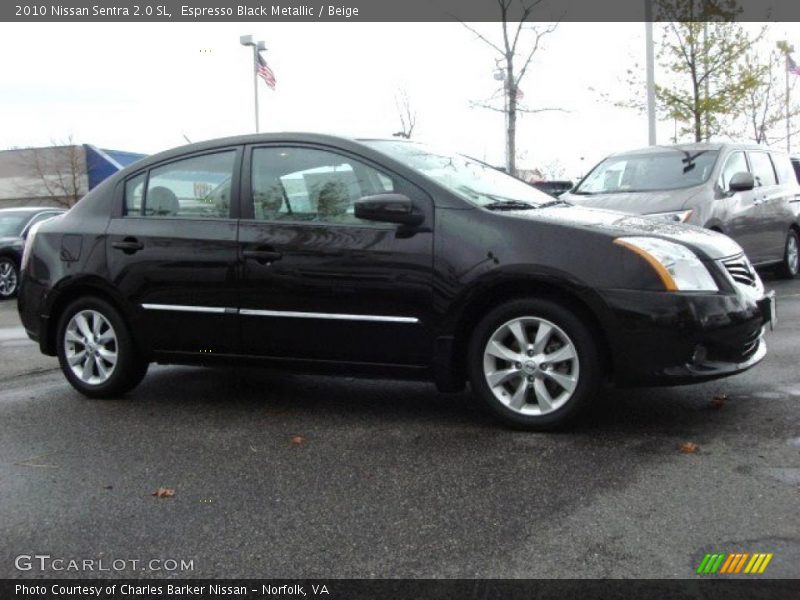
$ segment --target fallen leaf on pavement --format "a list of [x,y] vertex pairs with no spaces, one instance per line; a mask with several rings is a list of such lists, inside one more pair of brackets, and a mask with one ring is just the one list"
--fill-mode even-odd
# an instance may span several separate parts
[[290,442],[295,445],[301,445],[305,443],[307,439],[302,436],[296,435],[298,436],[293,436],[290,438]]
[[160,498],[172,498],[175,494],[175,490],[167,488],[160,487],[157,491],[154,492],[150,495]]
[[727,394],[719,394],[715,395],[711,402],[711,407],[718,409],[722,408],[725,404],[727,402],[728,398]]
[[683,442],[679,447],[680,452],[690,454],[696,453],[699,449],[699,445],[693,442]]

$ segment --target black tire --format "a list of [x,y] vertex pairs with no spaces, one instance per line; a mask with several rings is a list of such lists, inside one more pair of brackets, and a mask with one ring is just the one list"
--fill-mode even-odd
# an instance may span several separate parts
[[[495,308],[482,319],[473,333],[468,350],[468,370],[473,391],[501,421],[512,427],[530,430],[551,430],[565,426],[586,409],[594,394],[600,390],[602,379],[601,361],[597,343],[591,329],[571,310],[549,300],[531,298],[510,301]],[[505,325],[518,318],[528,318],[544,320],[561,330],[554,343],[558,346],[560,334],[564,333],[577,354],[577,362],[567,367],[573,375],[577,365],[577,382],[572,393],[559,408],[552,404],[553,411],[542,414],[525,414],[509,407],[496,397],[489,384],[484,369],[484,353],[491,337]],[[541,410],[538,399],[531,404],[526,404],[525,409],[532,408],[533,403],[538,406],[533,410]],[[544,369],[554,369],[552,365],[542,364]],[[529,381],[534,381],[533,376],[523,376]],[[548,378],[541,375],[536,376],[543,380]]]
[[19,284],[19,269],[13,259],[9,257],[0,257],[0,283],[0,300],[10,299],[16,295]]
[[[59,320],[57,334],[57,352],[62,371],[71,385],[85,396],[93,398],[112,398],[123,394],[131,390],[139,384],[146,374],[149,364],[138,350],[127,326],[117,310],[105,300],[95,297],[85,297],[76,300],[66,307]],[[116,336],[113,346],[116,352],[116,363],[107,379],[99,383],[88,383],[77,376],[68,362],[66,336],[67,328],[74,316],[84,311],[93,311],[100,314],[111,326]]]
[[[779,267],[779,276],[786,279],[793,279],[797,277],[800,272],[800,237],[795,229],[789,229],[785,242],[783,260]],[[794,250],[792,252],[792,244]]]

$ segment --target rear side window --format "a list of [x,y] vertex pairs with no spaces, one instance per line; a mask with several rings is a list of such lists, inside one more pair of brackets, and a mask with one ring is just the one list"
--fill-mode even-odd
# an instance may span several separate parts
[[752,167],[753,175],[757,186],[768,186],[777,184],[777,179],[770,155],[766,152],[751,152],[750,156]]
[[778,177],[778,182],[783,185],[790,184],[794,184],[796,180],[796,175],[788,155],[781,153],[772,153],[771,155]]
[[734,152],[728,156],[720,175],[720,186],[722,190],[728,190],[729,184],[731,179],[736,173],[749,171],[744,152]]
[[126,214],[130,216],[140,216],[156,218],[225,218],[229,217],[233,169],[236,152],[232,150],[183,159],[150,170],[145,190],[145,176],[141,175],[129,180],[126,185]]
[[794,159],[791,161],[798,183],[800,183],[800,159]]

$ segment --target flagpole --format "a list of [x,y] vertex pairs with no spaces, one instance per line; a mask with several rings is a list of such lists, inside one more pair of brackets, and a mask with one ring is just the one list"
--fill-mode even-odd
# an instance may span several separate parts
[[253,73],[254,95],[255,126],[256,133],[260,133],[259,120],[259,110],[258,87],[258,62],[257,57],[258,49],[258,45],[253,45]]
[[248,46],[252,47],[253,55],[253,76],[254,106],[255,128],[256,133],[260,132],[259,121],[258,79],[258,52],[266,48],[264,41],[254,41],[253,35],[244,35],[240,37],[240,44],[244,46]]

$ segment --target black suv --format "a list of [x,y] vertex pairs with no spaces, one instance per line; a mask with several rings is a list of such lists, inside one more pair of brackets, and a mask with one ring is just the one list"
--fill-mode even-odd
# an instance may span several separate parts
[[622,385],[688,383],[742,372],[765,357],[764,328],[774,314],[774,304],[737,244],[722,234],[689,226],[568,205],[480,162],[409,141],[344,139],[314,134],[272,134],[230,138],[192,145],[155,155],[119,172],[94,189],[64,217],[37,227],[27,239],[18,305],[24,327],[46,355],[57,355],[69,383],[89,397],[108,397],[129,391],[144,377],[149,362],[195,364],[255,362],[328,372],[432,379],[443,391],[459,391],[467,382],[505,422],[533,429],[560,425],[586,405],[605,378]]

